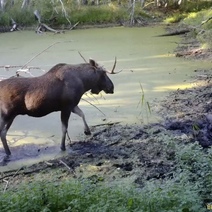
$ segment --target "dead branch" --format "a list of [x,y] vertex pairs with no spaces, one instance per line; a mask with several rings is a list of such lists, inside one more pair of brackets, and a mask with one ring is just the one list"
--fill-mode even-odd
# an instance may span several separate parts
[[62,10],[64,14],[66,19],[69,23],[71,26],[71,23],[69,19],[66,11],[63,3],[62,0],[59,0],[61,4]]
[[43,30],[41,29],[49,30],[47,31],[53,32],[57,34],[60,33],[64,33],[64,31],[58,30],[56,30],[43,23],[39,23],[39,24],[36,30],[36,33],[43,33]]
[[71,30],[75,28],[79,23],[78,21],[77,23],[73,25],[70,29]]
[[[92,126],[93,127],[95,127],[108,126],[108,127],[111,126],[121,123],[119,122],[110,122],[108,123],[100,124]],[[102,129],[100,129],[100,130],[94,133],[93,134],[89,139],[90,140],[94,139],[96,137],[106,131],[106,128]]]
[[94,125],[91,127],[96,127],[107,126],[111,126],[116,125],[121,123],[119,122],[111,122],[107,123]]
[[[5,185],[3,193],[5,193],[8,187],[9,183],[9,178],[8,180],[4,179],[9,176],[8,175],[1,178],[5,183],[6,181],[6,185]],[[17,170],[16,171],[16,172],[11,174],[9,177],[12,177],[12,179],[18,174],[21,169],[22,171],[22,167]]]
[[33,60],[47,50],[53,46],[62,42],[59,41],[57,42],[56,42],[52,44],[40,52],[36,55],[31,58],[27,63],[25,63],[24,67],[23,65],[21,69],[25,68],[26,66],[27,65]]
[[212,20],[212,17],[210,17],[206,20],[202,21],[201,25],[202,25],[206,23],[211,20]]
[[9,181],[4,179],[5,180],[3,180],[6,184],[4,188],[3,193],[5,193],[5,191],[6,191],[8,187]]
[[[0,66],[0,68],[4,68],[6,71],[9,71],[10,68],[21,68],[24,66],[20,65],[2,65],[4,66]],[[25,68],[30,70],[31,69],[38,69],[43,71],[45,71],[40,68],[41,67],[29,66],[25,66]]]
[[58,161],[62,164],[70,171],[73,170],[62,160]]
[[86,63],[88,63],[81,53],[78,51],[79,54],[85,62]]
[[83,100],[88,103],[95,108],[101,113],[105,116],[106,116],[99,108],[87,100],[83,98],[80,99]]

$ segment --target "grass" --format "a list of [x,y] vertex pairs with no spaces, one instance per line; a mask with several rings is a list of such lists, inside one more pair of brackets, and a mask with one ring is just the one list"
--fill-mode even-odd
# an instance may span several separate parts
[[211,17],[212,17],[212,10],[205,10],[195,13],[189,13],[188,15],[181,23],[186,25],[191,26],[195,28],[196,37],[200,42],[201,43],[203,48],[212,48],[212,19],[207,22],[204,23],[204,20],[205,21]]
[[89,6],[91,7],[82,7],[73,13],[72,14],[71,18],[72,22],[80,22],[80,24],[97,24],[112,23],[116,23],[127,18],[127,11],[123,9],[119,8],[115,8],[115,9],[108,6],[97,7],[93,7]]
[[187,145],[171,140],[166,143],[167,148],[170,148],[175,151],[175,155],[173,159],[175,165],[172,170],[165,179],[154,179],[147,181],[141,186],[131,184],[115,183],[110,184],[100,181],[98,182],[86,179],[77,180],[66,178],[67,179],[49,180],[45,179],[41,180],[31,177],[30,182],[22,184],[7,190],[0,195],[0,212],[11,211],[9,212],[18,211],[26,212],[29,211],[71,211],[75,212],[80,211],[90,212],[97,211],[105,212],[110,211],[121,212],[140,211],[149,212],[153,211],[162,212],[170,211],[181,212],[200,212],[206,211],[206,203],[212,203],[212,149],[205,151],[196,143]]
[[184,27],[187,26],[193,29],[190,35],[193,37],[196,37],[201,44],[202,44],[202,48],[207,49],[208,49],[212,48],[212,19],[208,20],[211,16],[212,18],[212,10],[210,9],[206,10],[202,10],[197,12],[181,13],[177,13],[170,17],[166,18],[164,22],[168,24],[169,23],[175,23],[179,22],[179,25]]
[[[5,10],[4,12],[0,10],[0,26],[10,26],[10,19],[13,18],[19,25],[24,26],[32,26],[38,24],[34,17],[33,13],[36,8],[41,16],[41,21],[52,26],[60,26],[64,25],[65,26],[69,25],[67,18],[74,24],[78,22],[81,24],[96,24],[113,23],[117,23],[121,21],[129,20],[129,13],[128,8],[122,7],[117,6],[112,4],[107,5],[95,6],[79,6],[71,4],[66,5],[65,9],[66,17],[60,3],[54,5],[49,1],[41,1],[43,2],[38,1],[32,6],[24,9],[20,9],[21,5],[19,4]],[[139,10],[139,14],[143,14],[140,12]]]

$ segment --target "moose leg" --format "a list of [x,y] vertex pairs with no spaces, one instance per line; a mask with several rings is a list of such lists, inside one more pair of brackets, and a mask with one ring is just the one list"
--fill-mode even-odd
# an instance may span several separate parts
[[61,150],[64,151],[66,150],[65,143],[66,135],[67,133],[68,123],[71,112],[70,110],[63,110],[62,112],[61,110],[61,114],[62,130],[62,135],[61,146]]
[[5,120],[1,120],[0,127],[0,135],[2,142],[5,152],[8,156],[11,155],[11,152],[9,148],[7,143],[6,136],[7,132],[11,125],[14,119],[15,118],[12,118],[10,119],[6,122]]
[[81,117],[83,121],[84,125],[84,131],[85,135],[91,135],[90,129],[89,128],[85,119],[85,116],[82,110],[77,106],[71,111]]

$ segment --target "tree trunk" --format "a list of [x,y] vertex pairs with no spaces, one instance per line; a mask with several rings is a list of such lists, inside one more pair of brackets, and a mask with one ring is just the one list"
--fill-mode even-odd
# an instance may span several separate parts
[[133,4],[131,6],[132,8],[130,16],[130,25],[134,25],[134,20],[135,6],[135,0],[131,0],[131,4]]
[[6,0],[0,0],[0,9],[3,10],[4,10],[5,4],[6,6]]

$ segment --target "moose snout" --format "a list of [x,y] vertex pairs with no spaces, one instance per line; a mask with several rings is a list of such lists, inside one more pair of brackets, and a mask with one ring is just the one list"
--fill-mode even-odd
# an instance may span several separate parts
[[114,88],[109,88],[111,89],[106,89],[103,91],[107,94],[113,94],[114,92]]

